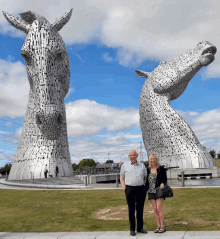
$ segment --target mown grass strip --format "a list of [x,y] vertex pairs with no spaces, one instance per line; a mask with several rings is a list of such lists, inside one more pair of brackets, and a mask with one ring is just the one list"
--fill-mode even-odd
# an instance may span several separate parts
[[[129,231],[129,224],[128,220],[104,220],[94,217],[95,212],[108,207],[116,207],[126,205],[125,193],[121,190],[73,191],[48,191],[44,190],[40,191],[14,190],[1,190],[0,191],[0,232],[66,232],[89,231]],[[220,188],[212,188],[208,189],[174,189],[174,197],[166,199],[163,206],[166,230],[184,231],[182,230],[193,231],[212,231],[219,230],[220,226],[220,206],[219,202],[220,194]],[[153,214],[148,213],[144,219],[144,228],[152,232],[156,227],[156,222]],[[145,207],[150,209],[150,201],[146,199]],[[62,219],[61,223],[57,222]]]

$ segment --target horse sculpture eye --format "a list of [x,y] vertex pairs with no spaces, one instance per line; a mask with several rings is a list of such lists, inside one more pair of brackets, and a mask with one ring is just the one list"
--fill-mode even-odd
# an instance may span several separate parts
[[28,62],[31,60],[30,54],[29,56],[27,53],[26,53],[21,53],[21,55],[27,63]]
[[65,56],[65,52],[64,51],[59,53],[58,53],[56,57],[57,60],[62,60]]

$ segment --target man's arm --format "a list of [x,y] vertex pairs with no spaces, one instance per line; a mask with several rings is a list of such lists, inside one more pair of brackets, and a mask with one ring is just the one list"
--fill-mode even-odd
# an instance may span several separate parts
[[124,179],[121,175],[120,178],[121,185],[124,191],[125,191],[126,186],[125,183]]

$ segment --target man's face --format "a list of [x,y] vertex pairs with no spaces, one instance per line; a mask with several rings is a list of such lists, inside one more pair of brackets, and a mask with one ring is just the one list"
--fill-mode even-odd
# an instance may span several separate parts
[[130,161],[133,163],[136,163],[138,155],[136,152],[137,151],[130,151],[129,154]]

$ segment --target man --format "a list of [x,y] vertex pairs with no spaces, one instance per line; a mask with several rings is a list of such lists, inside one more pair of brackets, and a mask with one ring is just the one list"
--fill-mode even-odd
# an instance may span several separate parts
[[44,174],[45,178],[47,178],[48,168],[47,170],[47,165],[46,163],[44,170]]
[[145,180],[147,176],[147,171],[143,163],[137,162],[138,153],[134,150],[131,150],[128,155],[130,159],[129,161],[125,163],[121,166],[120,177],[121,186],[125,192],[127,202],[128,206],[129,215],[130,229],[130,234],[131,236],[135,236],[135,208],[136,206],[137,226],[137,232],[142,233],[146,233],[148,232],[143,229],[143,214],[144,204],[146,196]]
[[57,178],[59,171],[59,170],[58,166],[56,165],[55,171],[56,175]]

